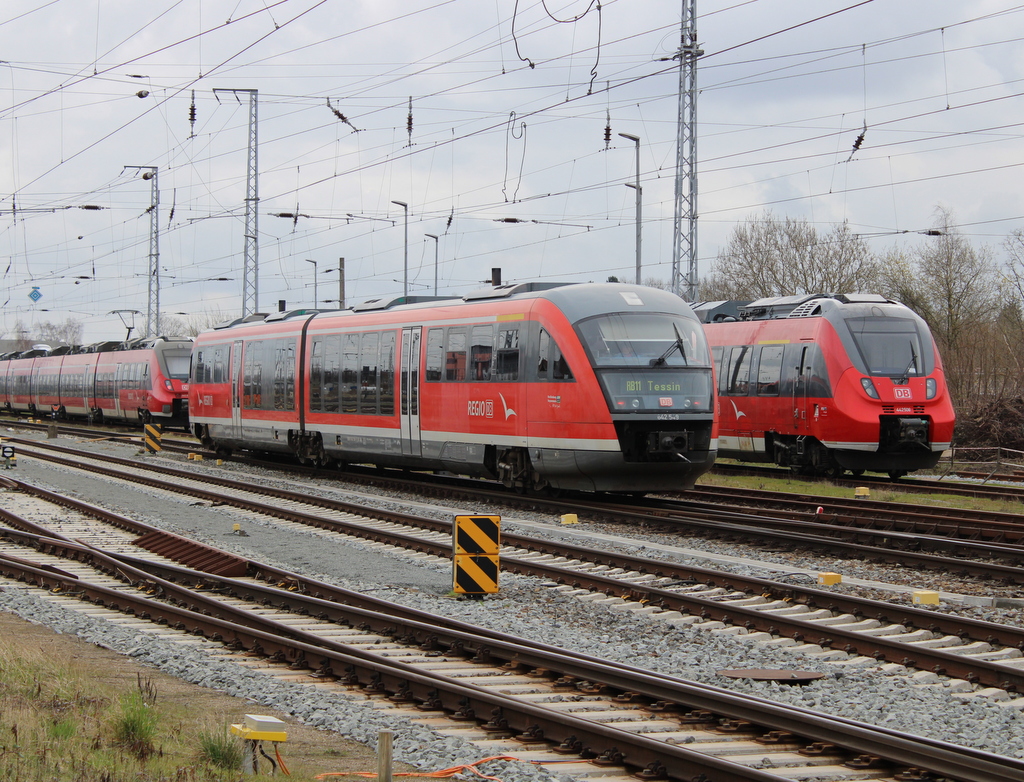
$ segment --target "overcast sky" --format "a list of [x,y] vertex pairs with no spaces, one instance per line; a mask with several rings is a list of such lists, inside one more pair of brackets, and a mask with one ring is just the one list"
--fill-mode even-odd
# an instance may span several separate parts
[[[499,267],[505,281],[627,279],[635,270],[635,145],[618,133],[640,137],[644,278],[670,279],[679,76],[673,57],[679,46],[680,0],[485,0],[25,0],[0,10],[0,214],[4,337],[16,324],[80,319],[88,341],[123,337],[124,329],[114,310],[139,310],[136,327],[144,327],[149,273],[151,183],[139,174],[157,167],[161,311],[241,313],[249,91],[258,90],[259,304],[263,312],[338,299],[338,258],[345,257],[347,304],[402,292],[405,281],[405,211],[391,201],[408,203],[409,294],[434,293],[459,295],[478,287]],[[822,232],[844,220],[877,251],[924,242],[938,206],[951,210],[962,232],[1000,257],[1003,237],[1024,225],[1020,180],[1024,107],[1024,6],[1010,0],[698,0],[698,234],[699,271],[703,276],[737,224],[766,212],[809,220]]]

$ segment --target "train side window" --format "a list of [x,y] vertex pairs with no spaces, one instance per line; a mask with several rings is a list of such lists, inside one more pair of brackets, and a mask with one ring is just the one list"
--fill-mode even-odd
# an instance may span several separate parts
[[148,391],[152,389],[152,382],[149,364],[143,364],[141,368],[142,371],[141,388]]
[[283,405],[280,409],[289,410],[295,410],[296,364],[295,365],[296,348],[296,340],[292,339],[284,342],[281,353],[284,364],[285,386],[285,393]]
[[323,376],[323,412],[336,413],[340,411],[341,387],[340,379],[341,363],[341,351],[342,339],[340,335],[334,335],[324,339]]
[[471,371],[471,379],[475,381],[486,381],[490,379],[493,348],[493,328],[489,325],[484,326],[474,326],[472,330],[471,355],[472,360]]
[[466,343],[467,337],[464,329],[457,329],[451,328],[448,333],[447,350],[445,356],[445,381],[464,381],[466,374]]
[[552,379],[557,380],[570,381],[574,379],[571,369],[560,348],[556,342],[552,341]]
[[441,381],[444,363],[444,351],[443,347],[444,335],[443,329],[433,328],[428,331],[426,345],[425,381]]
[[198,350],[193,353],[192,362],[192,366],[190,374],[192,384],[206,383],[205,373],[204,350]]
[[769,345],[761,347],[757,379],[757,395],[762,396],[778,396],[780,392],[780,382],[782,369],[783,345]]
[[360,379],[359,412],[363,414],[376,414],[378,410],[378,361],[378,348],[380,337],[379,333],[366,333],[362,335],[360,357],[361,374]]
[[243,407],[250,409],[262,409],[262,385],[263,341],[252,341],[245,344],[243,394]]
[[396,332],[391,331],[382,333],[380,349],[380,415],[394,415],[395,409],[395,392],[394,388],[395,366]]
[[545,380],[549,379],[549,356],[551,340],[549,335],[546,330],[542,328],[539,335],[539,343],[537,373],[540,379]]
[[226,346],[217,347],[213,352],[213,377],[212,382],[217,383],[222,383],[227,382],[227,376],[225,356],[226,350]]
[[321,412],[323,407],[323,340],[317,339],[312,342],[311,358],[310,359],[309,408],[311,412]]
[[727,395],[738,396],[746,396],[749,392],[749,385],[751,357],[752,352],[750,346],[740,346],[731,348],[726,372],[724,391]]
[[499,329],[494,359],[494,364],[492,376],[496,381],[518,381],[520,356],[519,343],[519,329],[517,328]]
[[359,361],[359,334],[350,333],[343,336],[342,351],[342,413],[358,413]]

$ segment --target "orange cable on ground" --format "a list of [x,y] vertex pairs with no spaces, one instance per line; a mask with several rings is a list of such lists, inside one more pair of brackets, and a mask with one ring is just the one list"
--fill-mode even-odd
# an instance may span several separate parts
[[[435,778],[448,778],[464,771],[469,771],[484,779],[496,782],[501,782],[500,778],[484,774],[477,769],[477,765],[496,760],[515,761],[525,762],[535,765],[549,765],[575,763],[589,763],[585,760],[535,761],[524,761],[513,756],[501,755],[503,756],[493,756],[476,761],[474,763],[456,766],[432,772],[400,772],[392,775],[396,777],[401,776]],[[323,780],[338,776],[357,776],[369,778],[377,778],[377,772],[326,772],[313,777],[317,780]]]

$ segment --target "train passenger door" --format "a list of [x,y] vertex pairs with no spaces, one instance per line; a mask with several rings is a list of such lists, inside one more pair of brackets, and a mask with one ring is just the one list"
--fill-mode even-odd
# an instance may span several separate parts
[[402,455],[421,456],[421,450],[419,403],[420,379],[420,345],[422,326],[402,328],[400,395],[400,417],[402,448]]
[[793,407],[793,425],[798,432],[808,429],[808,403],[807,399],[809,391],[810,380],[812,369],[812,346],[804,345],[799,348],[796,381],[793,387],[794,392]]
[[241,390],[243,382],[242,371],[242,340],[235,340],[231,349],[231,368],[229,382],[231,390],[230,400],[231,408],[231,428],[233,437],[241,437],[242,432],[241,411]]

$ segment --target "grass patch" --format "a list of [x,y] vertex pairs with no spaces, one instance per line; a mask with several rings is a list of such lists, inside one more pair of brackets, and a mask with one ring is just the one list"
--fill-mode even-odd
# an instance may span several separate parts
[[[242,745],[238,738],[230,735],[226,724],[217,729],[194,730],[190,726],[196,715],[186,713],[182,706],[164,707],[154,684],[144,677],[112,685],[102,676],[78,669],[73,659],[28,655],[7,640],[0,640],[0,782],[236,782],[240,777]],[[271,775],[262,773],[245,779],[269,780]],[[291,779],[306,780],[310,777],[295,776]]]
[[[776,478],[757,476],[726,475],[709,472],[697,478],[698,485],[773,491],[825,498],[853,499],[853,490],[847,486],[839,486],[825,479],[811,480],[786,477]],[[898,483],[882,487],[871,485],[871,500],[946,508],[955,508],[1003,513],[1021,513],[1021,503],[1010,500],[998,500],[949,494],[931,494],[901,490]]]

